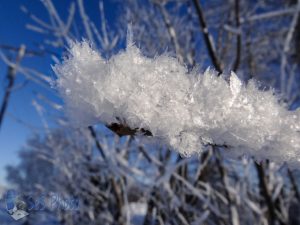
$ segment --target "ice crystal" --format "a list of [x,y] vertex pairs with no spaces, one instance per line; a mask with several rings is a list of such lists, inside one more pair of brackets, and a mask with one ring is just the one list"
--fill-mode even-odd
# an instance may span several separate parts
[[86,126],[100,122],[107,124],[118,122],[115,118],[122,118],[130,128],[143,128],[151,131],[154,137],[161,139],[184,155],[202,152],[203,146],[210,144],[227,145],[232,152],[245,153],[258,157],[284,161],[298,160],[300,143],[299,133],[299,111],[289,111],[279,104],[278,100],[272,91],[260,91],[253,80],[246,85],[232,72],[228,83],[223,77],[217,77],[213,70],[209,69],[202,74],[196,71],[189,72],[185,66],[179,63],[177,59],[166,54],[151,58],[144,56],[136,46],[129,42],[125,50],[120,52],[109,59],[104,59],[99,52],[93,49],[86,41],[71,44],[68,54],[61,64],[54,65],[54,71],[58,76],[56,86],[65,102],[65,107],[72,123],[81,126]]

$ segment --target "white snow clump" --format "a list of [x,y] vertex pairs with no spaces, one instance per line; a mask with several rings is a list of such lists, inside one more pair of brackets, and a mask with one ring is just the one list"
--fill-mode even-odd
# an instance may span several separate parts
[[115,123],[117,117],[124,119],[131,128],[143,128],[149,130],[156,137],[163,140],[182,154],[187,155],[201,152],[205,145],[212,144],[229,146],[234,152],[245,153],[261,158],[270,158],[276,161],[298,161],[300,157],[300,134],[299,111],[289,111],[279,104],[272,91],[259,91],[254,81],[250,81],[247,85],[243,85],[239,78],[232,72],[229,83],[222,77],[217,77],[214,71],[208,69],[204,74],[200,74],[196,71],[189,72],[185,66],[179,63],[177,59],[166,54],[151,58],[145,57],[135,45],[129,43],[126,50],[120,52],[109,59],[105,59],[85,41],[84,42],[71,44],[68,56],[64,58],[63,62],[54,66],[54,70],[58,77],[56,81],[56,87],[64,100],[67,113],[72,123],[78,126],[86,126],[100,122],[107,124]]

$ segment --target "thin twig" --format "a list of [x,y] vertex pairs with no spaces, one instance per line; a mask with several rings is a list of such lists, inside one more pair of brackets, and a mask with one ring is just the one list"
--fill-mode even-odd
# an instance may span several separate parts
[[8,65],[8,70],[7,74],[8,84],[6,88],[2,104],[0,112],[0,129],[2,124],[5,112],[7,108],[10,96],[11,95],[15,80],[18,67],[25,54],[26,48],[24,45],[20,45],[22,46],[20,47],[17,55],[15,64],[13,65]]
[[85,31],[90,42],[94,44],[95,43],[93,35],[91,30],[89,17],[87,15],[85,11],[84,4],[83,5],[83,0],[77,0],[80,14],[84,27]]
[[266,180],[265,176],[265,172],[263,166],[257,162],[254,163],[256,168],[259,180],[259,183],[261,194],[264,198],[266,202],[269,213],[269,215],[270,225],[275,225],[275,218],[276,216],[275,211],[274,204],[272,200],[271,196],[268,189]]
[[[236,37],[236,55],[232,70],[236,72],[239,67],[240,63],[241,55],[241,32],[237,32]],[[240,3],[239,5],[240,0],[235,0],[235,15],[236,29],[239,30],[240,28]]]
[[221,180],[223,184],[226,198],[227,198],[229,206],[229,215],[231,222],[232,225],[239,225],[239,219],[237,211],[237,208],[233,198],[232,197],[229,188],[229,184],[228,175],[226,170],[223,164],[222,165],[222,160],[221,155],[218,149],[212,146],[212,148],[214,148],[216,157],[216,163],[218,167],[219,172],[221,176]]
[[290,51],[291,42],[295,32],[296,32],[296,28],[299,16],[300,16],[300,0],[298,0],[297,7],[297,12],[296,10],[292,20],[288,31],[283,45],[283,49],[281,57],[280,71],[281,69],[280,78],[280,88],[281,92],[286,93],[286,88],[287,90],[286,83],[287,77],[286,73],[287,59],[288,61],[287,56]]
[[169,36],[173,45],[175,49],[176,55],[180,63],[184,63],[184,57],[183,52],[180,46],[176,32],[174,27],[171,22],[169,15],[167,11],[162,3],[157,3],[159,9],[163,17],[164,22],[166,27],[168,31]]
[[292,187],[295,193],[295,195],[298,201],[300,202],[300,197],[299,190],[298,190],[296,182],[293,174],[291,170],[288,168],[287,170],[290,181],[291,181]]
[[219,75],[223,72],[221,64],[217,56],[214,44],[212,37],[209,32],[208,29],[201,6],[199,0],[193,0],[194,5],[198,16],[199,24],[200,24],[204,39],[206,46],[208,50],[208,53],[215,68],[219,73]]
[[93,138],[95,142],[96,146],[99,151],[101,155],[104,160],[106,159],[106,156],[104,152],[103,148],[100,143],[98,139],[97,138],[96,132],[94,128],[91,126],[88,127],[88,128],[91,134],[91,135]]

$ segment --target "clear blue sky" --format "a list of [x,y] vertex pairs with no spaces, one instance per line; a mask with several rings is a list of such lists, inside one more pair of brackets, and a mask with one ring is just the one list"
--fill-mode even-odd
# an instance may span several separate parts
[[[40,117],[32,106],[32,101],[35,97],[34,92],[40,92],[49,98],[53,98],[53,94],[48,89],[48,91],[31,82],[23,88],[15,91],[11,96],[6,115],[4,119],[0,133],[0,185],[5,183],[5,167],[9,164],[14,165],[18,163],[18,158],[17,151],[25,144],[27,139],[32,135],[33,131],[30,127],[34,127],[36,132],[44,132]],[[40,43],[43,37],[25,28],[30,21],[27,16],[19,9],[22,4],[31,11],[42,18],[46,18],[47,14],[40,0],[0,0],[0,43],[17,47],[24,43],[29,49],[36,49],[35,43]],[[49,75],[53,74],[51,67],[51,59],[47,58],[27,58],[21,62],[23,66],[32,67]],[[105,0],[104,3],[106,15],[109,22],[114,21],[117,5],[113,1]],[[100,18],[98,7],[98,0],[90,0],[86,1],[86,10],[92,18]],[[0,60],[0,99],[1,103],[6,83],[5,80],[7,69],[6,65]],[[66,14],[65,12],[71,2],[68,0],[52,0],[60,13]],[[16,86],[24,82],[23,74],[17,74]],[[16,120],[16,118],[26,123],[25,125]],[[51,126],[51,116],[48,117]]]

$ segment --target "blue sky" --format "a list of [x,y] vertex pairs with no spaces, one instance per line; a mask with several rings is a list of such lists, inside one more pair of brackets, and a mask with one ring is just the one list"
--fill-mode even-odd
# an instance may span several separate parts
[[[40,122],[36,119],[38,115],[31,106],[32,93],[31,91],[32,87],[25,87],[27,88],[20,89],[14,92],[11,96],[10,100],[2,126],[0,133],[0,147],[1,151],[0,164],[0,182],[3,183],[5,175],[5,166],[8,164],[17,164],[17,152],[30,134],[30,130],[26,127],[15,121],[10,115],[11,114],[16,117],[36,126],[40,126]],[[21,1],[14,0],[10,1],[0,1],[0,43],[15,46],[19,46],[23,43],[29,44],[31,39],[35,39],[35,35],[31,32],[25,29],[26,16],[20,12],[19,6]],[[5,64],[1,61],[0,66],[0,73],[1,89],[3,90],[6,84],[5,79],[7,68]],[[25,79],[18,73],[17,83],[20,83]],[[4,94],[2,90],[0,93],[1,101]],[[30,1],[22,1],[25,3]]]
[[[18,150],[25,144],[27,139],[35,132],[44,133],[43,125],[39,116],[32,105],[32,101],[35,97],[35,93],[39,92],[50,98],[55,98],[53,94],[54,90],[47,90],[29,81],[26,86],[13,92],[11,96],[10,100],[0,132],[0,185],[5,183],[5,168],[7,164],[14,165],[18,163]],[[5,1],[0,1],[0,44],[10,45],[17,47],[22,44],[26,45],[28,49],[36,49],[35,43],[42,42],[42,37],[38,34],[26,29],[25,25],[31,22],[28,18],[20,9],[20,6],[23,5],[36,15],[42,18],[47,18],[47,14],[40,0],[9,0]],[[50,66],[52,62],[50,58],[45,57],[41,58],[25,58],[21,64],[27,67],[32,67],[42,72],[51,76],[53,73]],[[98,0],[90,0],[85,6],[88,14],[94,19],[100,18],[98,7]],[[2,104],[4,86],[7,84],[5,78],[7,70],[6,65],[0,60],[0,100]],[[114,21],[116,10],[116,4],[112,1],[104,1],[105,10],[108,21]],[[52,0],[59,12],[65,15],[65,11],[70,3],[68,0]],[[17,74],[16,86],[23,83],[25,79],[22,74]],[[51,126],[51,116],[47,117]]]

